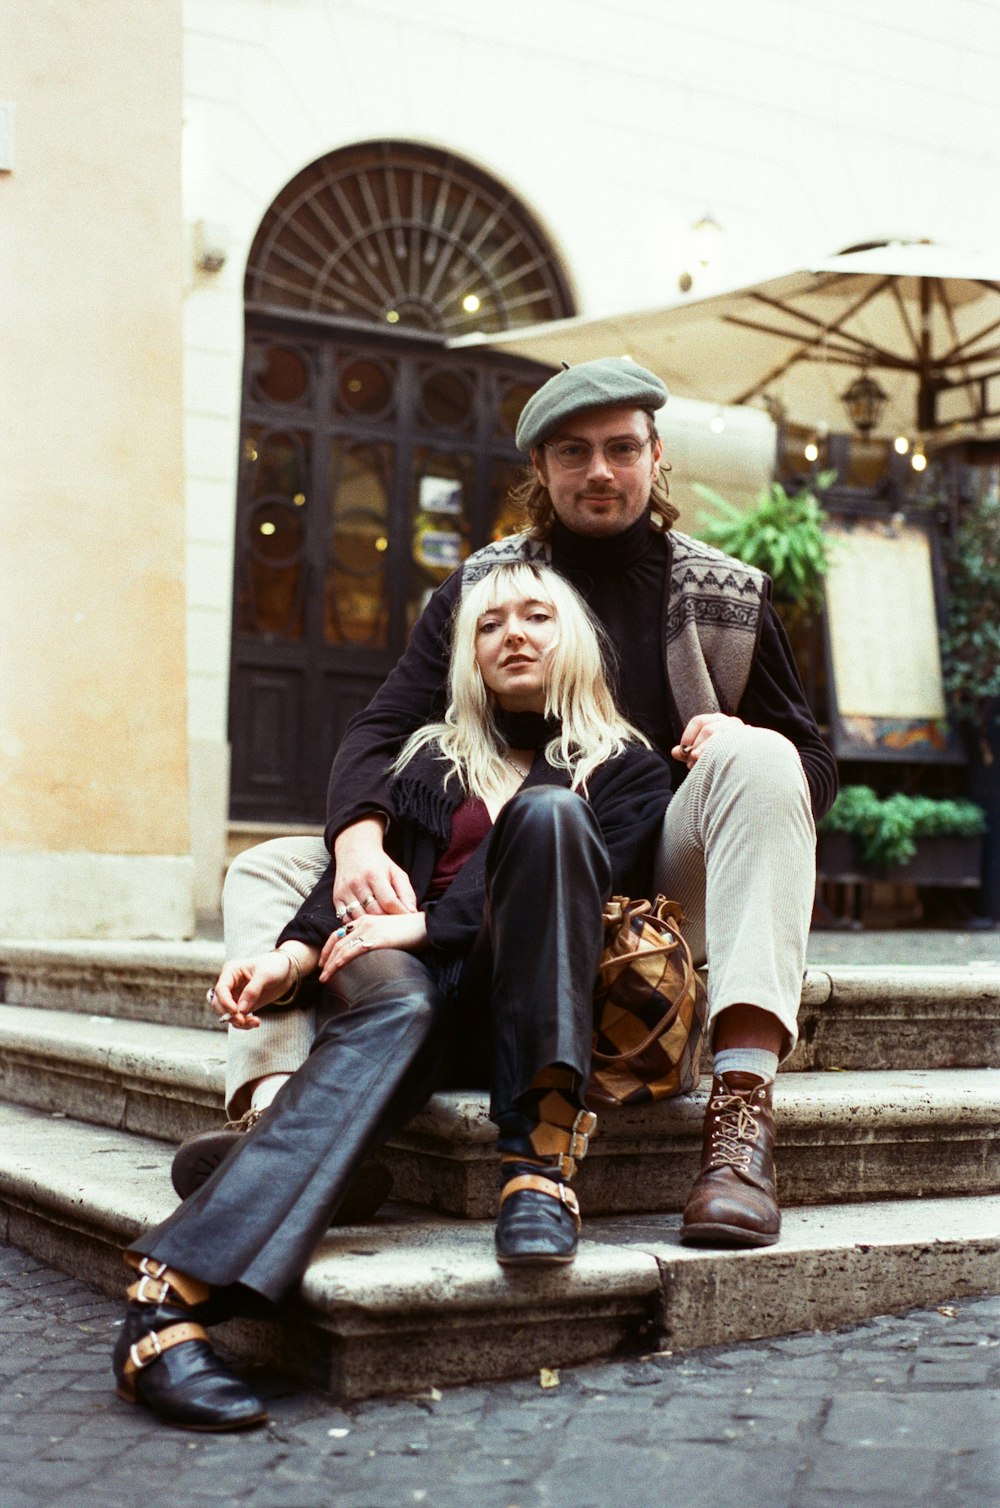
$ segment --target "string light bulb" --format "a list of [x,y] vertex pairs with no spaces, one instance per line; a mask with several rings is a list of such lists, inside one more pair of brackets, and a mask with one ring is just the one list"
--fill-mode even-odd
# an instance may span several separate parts
[[921,473],[927,468],[928,461],[923,449],[922,445],[918,445],[914,448],[911,458],[911,466],[914,471]]
[[906,455],[910,448],[910,442],[907,436],[899,435],[894,440],[893,445],[896,453],[901,456]]
[[814,440],[807,443],[804,448],[804,455],[806,460],[811,463],[815,463],[819,457],[819,448]]

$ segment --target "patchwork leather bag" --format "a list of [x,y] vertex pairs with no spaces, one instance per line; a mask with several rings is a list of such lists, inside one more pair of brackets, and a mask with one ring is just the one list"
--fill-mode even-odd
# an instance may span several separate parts
[[605,941],[595,991],[595,1023],[588,1104],[596,1109],[649,1103],[693,1090],[698,1085],[707,1007],[706,992],[681,929],[685,920],[680,905],[659,895],[652,901],[612,897],[604,908]]

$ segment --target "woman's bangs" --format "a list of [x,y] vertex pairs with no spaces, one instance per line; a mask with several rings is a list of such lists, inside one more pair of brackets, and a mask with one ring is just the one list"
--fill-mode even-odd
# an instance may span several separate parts
[[480,582],[482,600],[475,601],[475,614],[477,619],[487,613],[497,611],[511,601],[540,601],[557,614],[557,607],[547,586],[533,567],[523,563],[499,566]]

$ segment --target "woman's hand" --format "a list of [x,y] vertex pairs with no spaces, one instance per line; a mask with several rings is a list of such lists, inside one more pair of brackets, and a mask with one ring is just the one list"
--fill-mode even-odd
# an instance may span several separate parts
[[232,961],[225,964],[213,990],[209,992],[209,1004],[214,1013],[239,1030],[260,1026],[260,1018],[254,1013],[284,996],[295,982],[296,976],[293,960],[298,964],[303,977],[314,969],[319,957],[319,950],[302,943],[289,943],[283,947],[248,959]]
[[671,756],[686,765],[689,770],[693,768],[708,741],[716,734],[731,726],[745,726],[741,718],[717,712],[706,714],[698,714],[690,720],[681,736],[680,743],[671,750]]
[[337,970],[365,952],[383,948],[393,948],[411,952],[419,951],[427,942],[426,918],[423,911],[410,914],[394,915],[367,915],[336,930],[327,940],[320,955],[320,981],[326,983]]
[[365,914],[373,916],[415,913],[417,909],[415,893],[407,873],[384,852],[384,818],[368,816],[342,830],[334,842],[335,875],[333,902],[335,914],[349,922],[358,920]]

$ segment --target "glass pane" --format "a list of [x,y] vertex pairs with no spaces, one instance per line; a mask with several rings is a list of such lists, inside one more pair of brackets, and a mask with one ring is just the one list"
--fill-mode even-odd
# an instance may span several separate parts
[[528,399],[537,389],[536,385],[525,383],[516,383],[506,387],[500,394],[497,433],[504,435],[514,435],[520,415]]
[[377,361],[365,358],[349,360],[340,370],[337,388],[337,406],[344,412],[374,417],[385,415],[394,407],[395,394],[393,373],[388,367]]
[[324,599],[324,633],[327,644],[384,648],[388,646],[389,618],[387,575],[389,540],[388,494],[392,452],[390,446],[356,445],[344,440],[335,442],[331,457],[330,486],[330,530]]
[[250,354],[251,376],[251,390],[254,397],[261,401],[271,401],[281,404],[297,403],[306,399],[311,389],[312,379],[311,366],[305,353],[282,346],[255,346]]
[[278,495],[292,500],[301,494],[304,504],[307,481],[311,438],[306,432],[286,431],[268,431],[254,427],[248,431],[244,442],[243,459],[247,474],[247,491],[250,496]]
[[468,376],[464,372],[439,368],[432,370],[424,376],[421,387],[421,407],[425,418],[434,425],[454,429],[468,427],[473,415],[473,386]]
[[474,463],[471,456],[438,454],[427,447],[416,447],[414,453],[411,547],[411,566],[407,597],[407,624],[412,627],[433,589],[444,581],[470,552],[468,510],[473,488]]
[[306,494],[303,487],[310,459],[310,437],[306,434],[268,433],[252,428],[245,434],[241,483],[239,562],[236,616],[239,631],[301,640],[304,633],[304,559]]
[[528,474],[528,468],[522,464],[494,460],[490,475],[490,516],[492,520],[491,539],[497,540],[527,528],[527,517],[521,504],[512,500],[510,492],[522,484]]

